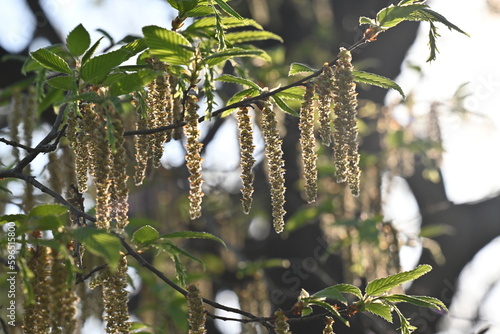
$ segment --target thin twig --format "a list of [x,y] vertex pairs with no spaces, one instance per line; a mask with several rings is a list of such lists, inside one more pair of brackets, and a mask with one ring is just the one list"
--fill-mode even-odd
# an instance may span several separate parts
[[8,140],[2,137],[0,137],[0,142],[2,142],[6,144],[11,146],[20,148],[25,150],[28,152],[34,151],[32,150],[34,149],[30,147],[22,144],[15,141]]
[[106,268],[108,265],[109,264],[104,264],[95,268],[85,275],[83,275],[77,279],[76,283],[74,284],[78,284],[82,283],[89,278],[95,273]]
[[[323,72],[324,68],[323,67],[310,75],[289,84],[270,91],[265,92],[259,95],[237,102],[231,104],[211,112],[210,117],[215,117],[230,109],[248,106],[253,103],[264,100],[278,93],[294,87],[300,86],[312,79],[318,76]],[[187,123],[183,121],[178,123],[160,127],[147,129],[133,130],[124,132],[124,136],[139,135],[146,135],[160,132],[182,127]],[[351,51],[357,48],[368,41],[364,37],[349,47],[348,50]],[[328,63],[328,66],[333,66],[338,58],[336,57],[335,59]],[[206,120],[206,116],[201,116],[198,120],[200,123]]]

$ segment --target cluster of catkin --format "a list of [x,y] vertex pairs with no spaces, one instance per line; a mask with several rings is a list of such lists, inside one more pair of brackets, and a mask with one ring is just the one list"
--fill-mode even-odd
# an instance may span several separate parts
[[[66,135],[75,154],[75,165],[78,189],[81,194],[88,190],[88,174],[92,175],[95,186],[96,196],[96,227],[109,230],[112,220],[116,221],[116,231],[121,232],[128,223],[128,192],[127,181],[128,177],[126,172],[127,160],[125,151],[123,134],[124,130],[122,121],[116,109],[110,104],[104,105],[84,102],[80,102],[68,115]],[[100,94],[106,94],[102,90]]]
[[[312,82],[307,83],[303,101],[299,113],[300,144],[304,169],[305,189],[306,200],[311,203],[317,199],[317,161],[315,131],[315,115],[317,110],[319,127],[319,135],[324,145],[331,146],[333,137],[337,182],[348,182],[353,195],[358,196],[360,175],[357,137],[358,133],[356,120],[357,112],[357,98],[351,61],[351,55],[348,50],[341,48],[337,61],[333,67],[325,64],[321,74]],[[281,147],[282,143],[278,129],[275,113],[269,101],[263,101],[261,109],[261,127],[265,144],[265,152],[268,168],[268,178],[270,183],[273,224],[276,232],[281,233],[284,228],[285,203],[284,168],[283,152]],[[242,202],[245,214],[249,211],[252,202],[253,180],[252,167],[255,161],[252,156],[254,147],[252,143],[252,130],[247,108],[240,108],[236,114],[240,136],[242,195]],[[333,122],[332,104],[335,117]],[[334,130],[332,135],[332,122]]]
[[73,333],[76,326],[76,306],[77,298],[71,272],[68,268],[63,257],[57,252],[45,246],[38,247],[29,249],[30,257],[28,263],[28,268],[32,271],[33,275],[32,285],[34,300],[27,300],[26,303],[23,322],[23,332],[29,334],[56,333]]

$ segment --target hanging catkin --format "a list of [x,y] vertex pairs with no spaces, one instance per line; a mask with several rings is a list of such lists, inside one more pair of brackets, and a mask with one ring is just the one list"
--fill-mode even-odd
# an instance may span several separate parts
[[317,195],[317,170],[316,166],[317,158],[315,151],[314,122],[314,101],[315,85],[309,84],[306,89],[303,102],[300,111],[299,130],[300,128],[300,140],[299,140],[301,149],[305,182],[306,200],[310,203],[315,202]]
[[351,52],[344,48],[341,48],[338,57],[334,74],[334,110],[336,117],[334,123],[335,130],[334,135],[335,162],[337,170],[337,182],[347,182],[354,196],[359,196],[359,185],[360,177],[358,145],[357,140],[358,133],[356,117],[357,115],[357,93],[355,92],[356,84],[354,83],[353,68],[351,62]]
[[268,169],[268,179],[270,184],[271,190],[272,213],[274,229],[278,233],[282,232],[284,228],[284,218],[285,212],[284,207],[285,199],[284,172],[285,174],[282,146],[282,141],[280,137],[274,112],[270,103],[265,102],[262,112],[261,122],[265,145],[265,154],[267,159]]
[[252,195],[254,190],[253,185],[254,175],[252,169],[255,162],[253,155],[254,150],[252,125],[249,114],[249,107],[243,107],[238,109],[236,115],[239,132],[240,156],[241,177],[242,183],[242,187],[241,191],[242,195],[242,200],[241,198],[244,213],[248,214],[252,204]]

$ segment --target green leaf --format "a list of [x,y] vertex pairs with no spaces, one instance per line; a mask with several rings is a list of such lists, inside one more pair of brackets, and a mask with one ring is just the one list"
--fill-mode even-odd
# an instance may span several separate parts
[[379,26],[383,28],[389,28],[393,27],[402,22],[406,20],[410,20],[411,14],[426,7],[426,5],[420,4],[413,4],[409,5],[397,6],[392,5],[382,9],[377,14],[376,20],[377,20]]
[[226,74],[224,74],[214,80],[230,83],[233,83],[242,85],[247,87],[251,87],[255,89],[260,90],[260,87],[255,83],[250,80],[241,77],[237,77],[232,75]]
[[312,300],[307,303],[310,305],[312,305],[311,304],[319,306],[323,308],[331,313],[340,320],[347,326],[349,327],[350,325],[348,321],[340,315],[340,314],[336,308],[329,304],[323,301],[319,300]]
[[409,321],[410,320],[406,318],[397,307],[394,307],[394,312],[395,310],[399,318],[401,326],[399,329],[401,330],[401,334],[410,334],[416,330],[417,330],[417,327],[411,325]]
[[147,46],[150,48],[150,52],[166,63],[173,65],[187,65],[194,56],[194,52],[190,50],[191,45],[187,39],[179,33],[156,26],[147,26],[142,29]]
[[76,86],[72,78],[67,76],[61,76],[57,77],[51,78],[47,80],[47,84],[55,88],[60,89],[65,91],[69,91],[76,90]]
[[[260,24],[255,21],[251,19],[243,18],[244,19],[239,19],[232,17],[222,17],[221,21],[225,28],[227,29],[251,26],[260,30],[264,29]],[[186,32],[190,32],[201,29],[212,30],[216,25],[216,20],[215,16],[208,16],[195,21],[187,28],[186,27]]]
[[35,216],[31,217],[28,221],[28,225],[22,228],[26,228],[30,231],[38,230],[45,231],[52,230],[50,231],[55,231],[64,225],[64,221],[59,217],[55,215],[45,215],[43,216]]
[[64,206],[56,204],[43,204],[38,206],[37,206],[30,211],[29,216],[30,218],[38,216],[40,217],[43,216],[59,216],[67,212],[68,208]]
[[95,42],[89,50],[84,54],[82,58],[81,63],[83,65],[92,57],[95,52],[101,41],[104,37],[101,37],[100,39]]
[[92,254],[100,256],[107,260],[112,270],[116,269],[119,263],[121,246],[120,240],[116,237],[102,230],[84,227],[72,231],[73,236],[84,245],[86,250],[90,251]]
[[273,95],[272,98],[275,102],[278,107],[283,111],[287,113],[296,117],[299,117],[299,114],[292,108],[277,94],[275,95]]
[[315,293],[310,297],[317,297],[322,298],[322,297],[334,299],[338,300],[347,305],[347,301],[342,294],[345,293],[349,293],[354,295],[360,299],[364,298],[363,297],[361,291],[358,287],[350,284],[338,284],[324,289]]
[[439,22],[447,26],[450,30],[454,30],[467,36],[470,37],[470,35],[448,20],[442,15],[432,10],[425,6],[425,7],[411,14],[411,19],[413,20],[433,22]]
[[436,59],[436,55],[439,51],[437,47],[436,40],[440,35],[437,32],[437,27],[431,22],[430,21],[429,38],[429,43],[428,43],[430,50],[430,54],[426,62],[434,61]]
[[316,70],[312,68],[307,65],[301,63],[297,63],[295,62],[290,65],[290,69],[288,75],[289,76],[293,76],[299,74],[310,74],[316,72]]
[[180,15],[180,16],[184,16],[185,13],[193,9],[197,6],[198,2],[198,0],[167,0],[172,7],[179,11]]
[[225,245],[224,241],[217,237],[212,234],[206,232],[184,231],[177,231],[179,232],[174,232],[166,234],[159,236],[159,238],[164,239],[181,238],[192,239],[190,238],[201,239],[208,239],[216,241],[220,243],[226,248],[227,248],[226,243]]
[[133,56],[134,54],[129,50],[123,47],[118,50],[94,57],[89,60],[82,66],[80,74],[82,79],[89,83],[96,85],[101,84],[108,76],[111,71],[116,67]]
[[127,94],[139,90],[147,84],[157,77],[158,74],[152,70],[144,70],[134,73],[119,73],[112,77],[111,76],[106,79],[103,84],[105,85],[109,85],[111,89],[111,93],[116,96]]
[[[228,101],[226,105],[230,105],[234,103],[240,102],[246,98],[253,97],[259,95],[260,91],[260,89],[258,90],[254,88],[250,88],[241,91],[232,96]],[[227,110],[222,113],[221,117],[226,117],[233,113],[233,112],[237,110],[237,108],[233,108]]]
[[434,309],[447,311],[447,307],[442,301],[438,299],[433,297],[423,296],[412,296],[400,294],[394,294],[387,296],[381,297],[380,299],[389,301],[393,303],[406,302],[417,306],[430,308]]
[[282,91],[274,95],[286,100],[293,100],[302,101],[305,91],[303,87],[296,86],[298,87],[292,87]]
[[273,33],[267,31],[255,30],[251,30],[249,31],[242,31],[227,33],[225,35],[226,41],[233,44],[238,44],[245,43],[253,41],[268,40],[272,40],[270,39],[277,40],[283,43],[283,39],[279,36]]
[[80,24],[72,30],[68,35],[66,39],[66,42],[69,50],[73,56],[78,57],[82,55],[89,47],[91,42],[90,36],[87,30],[82,26],[84,25]]
[[222,0],[214,0],[221,9],[229,15],[235,18],[239,19],[243,19],[243,17],[239,14],[230,6],[224,1]]
[[10,214],[6,215],[0,216],[0,225],[1,225],[12,222],[21,222],[21,223],[27,220],[28,219],[28,215],[22,214]]
[[375,20],[367,17],[361,16],[359,19],[359,23],[360,25],[365,24],[369,24],[371,26],[377,26],[377,24]]
[[159,235],[159,232],[153,227],[149,225],[145,225],[133,233],[132,237],[132,241],[137,244],[148,244],[158,239]]
[[365,305],[365,310],[366,310],[385,319],[387,321],[391,323],[393,322],[391,306],[382,303],[374,302],[372,303],[369,303]]
[[63,73],[70,74],[71,70],[68,64],[64,59],[53,52],[42,48],[30,53],[31,57],[36,60],[39,64],[48,69]]
[[369,282],[366,288],[366,294],[370,296],[376,296],[388,291],[395,287],[412,280],[414,280],[427,273],[433,268],[429,265],[421,265],[413,270],[403,272]]
[[219,64],[224,61],[237,57],[259,57],[267,61],[271,60],[269,56],[265,51],[255,48],[251,49],[237,48],[230,48],[219,52],[213,53],[204,59],[206,64],[210,66],[214,66]]
[[56,104],[57,105],[58,105],[69,102],[78,101],[82,101],[95,103],[99,104],[103,103],[105,99],[101,96],[94,92],[87,92],[82,94],[74,96],[71,96]]
[[362,83],[376,86],[388,89],[393,89],[399,92],[401,96],[405,99],[405,95],[403,91],[399,85],[392,80],[388,78],[375,74],[362,71],[353,71],[354,81],[358,83]]

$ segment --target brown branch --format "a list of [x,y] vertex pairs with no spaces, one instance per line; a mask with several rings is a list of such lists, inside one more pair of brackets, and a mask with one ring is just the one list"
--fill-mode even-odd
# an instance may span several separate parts
[[95,268],[85,275],[81,275],[76,281],[75,284],[79,284],[82,283],[89,278],[95,273],[106,268],[108,265],[109,264],[104,264]]
[[28,152],[34,151],[32,150],[34,149],[30,147],[22,144],[15,141],[8,140],[2,137],[0,137],[0,142],[2,142],[8,145],[26,150]]

